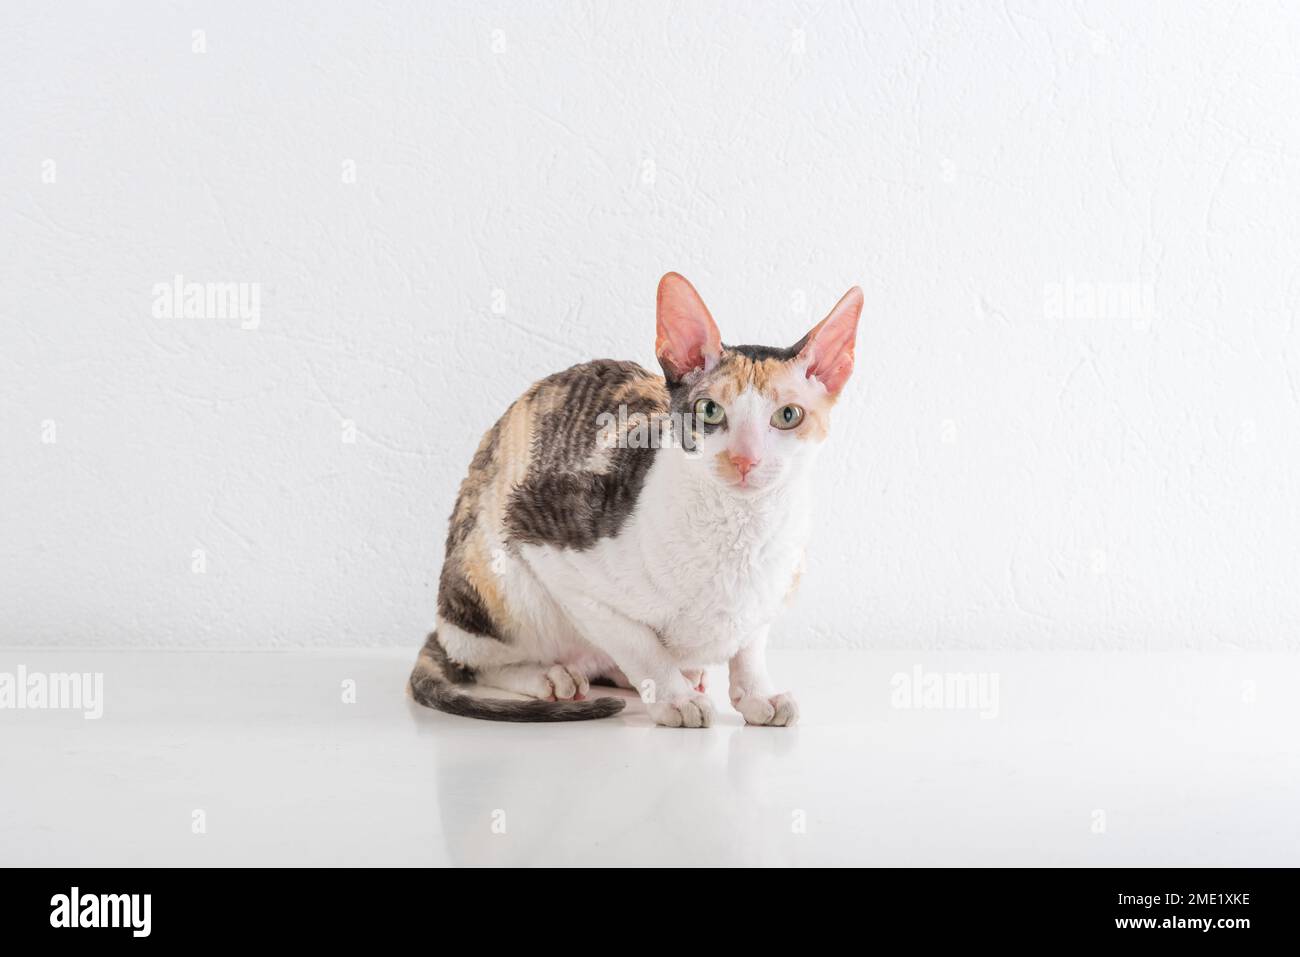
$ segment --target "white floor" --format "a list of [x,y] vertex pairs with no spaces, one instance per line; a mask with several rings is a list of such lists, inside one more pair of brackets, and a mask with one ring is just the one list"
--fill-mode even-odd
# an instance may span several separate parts
[[[556,725],[504,725],[450,717],[415,706],[403,693],[413,649],[396,654],[224,654],[0,651],[0,672],[103,672],[104,715],[96,721],[68,711],[0,710],[0,863],[26,865],[868,864],[872,865],[1300,865],[1300,655],[776,653],[773,672],[798,695],[804,720],[796,729],[746,728],[726,704],[725,671],[711,675],[722,721],[707,731],[653,728],[634,697],[623,715],[606,721]],[[997,709],[901,709],[893,675],[924,671],[997,675]],[[356,703],[343,702],[345,682],[355,682]]]

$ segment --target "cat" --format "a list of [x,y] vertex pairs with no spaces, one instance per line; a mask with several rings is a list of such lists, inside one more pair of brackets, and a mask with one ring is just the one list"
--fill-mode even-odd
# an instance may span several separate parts
[[[408,686],[417,703],[458,715],[505,721],[565,721],[608,717],[625,708],[622,697],[588,697],[593,682],[638,690],[654,722],[671,727],[709,727],[715,714],[703,680],[706,666],[728,662],[731,705],[752,725],[791,726],[799,719],[793,695],[775,690],[764,662],[770,624],[798,585],[810,520],[812,465],[828,433],[830,412],[852,372],[863,292],[853,286],[826,317],[792,347],[727,346],[696,288],[677,273],[667,273],[658,285],[656,353],[662,377],[630,362],[596,359],[535,383],[482,438],[452,512],[439,584],[436,625],[420,652]],[[464,691],[470,682],[521,694],[533,700],[489,698]]]

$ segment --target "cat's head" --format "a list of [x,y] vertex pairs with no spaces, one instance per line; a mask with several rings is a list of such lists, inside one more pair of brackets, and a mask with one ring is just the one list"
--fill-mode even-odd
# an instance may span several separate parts
[[663,369],[675,413],[693,449],[688,455],[691,467],[741,496],[778,488],[806,470],[828,433],[830,412],[853,370],[856,329],[864,299],[860,287],[851,288],[825,318],[790,348],[723,345],[716,323],[693,286],[678,273],[667,273],[658,286],[656,354]]

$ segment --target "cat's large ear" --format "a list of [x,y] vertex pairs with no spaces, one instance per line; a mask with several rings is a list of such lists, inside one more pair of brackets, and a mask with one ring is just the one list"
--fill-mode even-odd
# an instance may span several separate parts
[[712,369],[719,360],[722,348],[719,331],[703,301],[692,285],[681,275],[671,272],[663,276],[658,285],[656,316],[657,323],[656,354],[669,383],[679,382],[693,371]]
[[854,286],[842,298],[826,317],[811,330],[797,346],[798,352],[797,361],[807,362],[807,377],[818,379],[832,396],[838,395],[853,371],[856,332],[865,297],[860,287]]

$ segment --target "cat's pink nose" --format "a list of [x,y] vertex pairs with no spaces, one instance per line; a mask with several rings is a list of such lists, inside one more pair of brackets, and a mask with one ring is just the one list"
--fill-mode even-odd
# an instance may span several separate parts
[[731,463],[737,470],[743,480],[746,477],[748,472],[758,464],[758,460],[744,455],[733,455],[729,457]]

